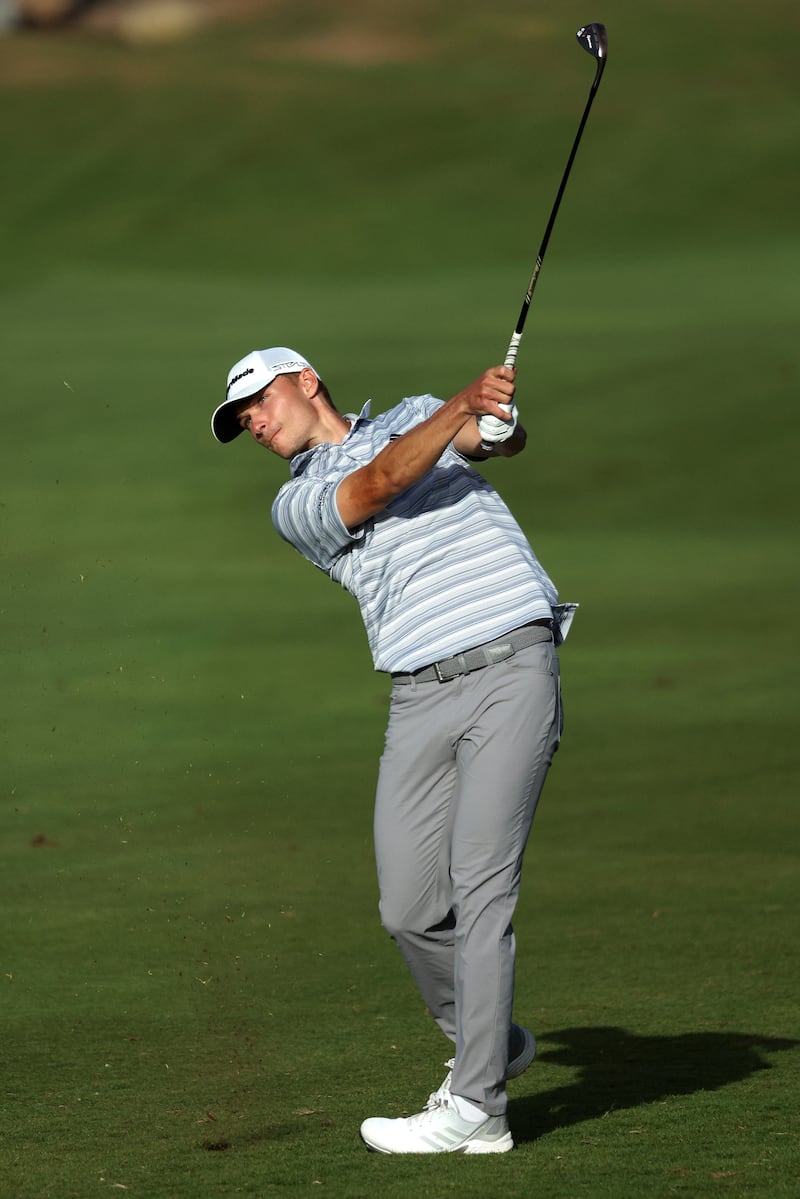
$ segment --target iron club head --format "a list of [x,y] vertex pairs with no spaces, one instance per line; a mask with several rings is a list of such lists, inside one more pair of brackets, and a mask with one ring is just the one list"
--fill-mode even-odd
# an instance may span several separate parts
[[606,27],[601,23],[590,23],[577,31],[576,37],[582,47],[596,59],[605,60],[607,56],[607,34]]

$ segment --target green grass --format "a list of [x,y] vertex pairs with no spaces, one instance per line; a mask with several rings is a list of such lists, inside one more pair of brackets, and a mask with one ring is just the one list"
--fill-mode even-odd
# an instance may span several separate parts
[[[636,5],[612,0],[602,13],[543,13],[521,3],[372,6],[278,5],[250,26],[215,30],[180,46],[136,50],[75,36],[0,41],[0,124],[7,184],[0,190],[2,377],[2,864],[4,904],[0,1008],[3,1047],[1,1196],[69,1199],[119,1190],[147,1199],[224,1195],[443,1196],[794,1196],[798,1189],[797,734],[796,534],[797,108],[789,5]],[[532,839],[518,918],[518,1016],[538,1033],[538,1064],[509,1089],[517,1152],[492,1162],[374,1158],[357,1141],[364,1115],[413,1111],[440,1080],[446,1050],[378,922],[370,807],[386,712],[387,682],[373,673],[356,607],[273,535],[268,508],[286,467],[246,445],[216,446],[207,425],[230,363],[255,345],[293,343],[318,365],[345,410],[426,390],[445,396],[503,354],[592,73],[571,32],[592,15],[609,24],[612,55],[550,248],[520,358],[519,401],[532,438],[522,458],[488,466],[566,597],[582,605],[562,656],[568,725]],[[392,61],[311,61],[303,39],[340,26],[407,39]]]

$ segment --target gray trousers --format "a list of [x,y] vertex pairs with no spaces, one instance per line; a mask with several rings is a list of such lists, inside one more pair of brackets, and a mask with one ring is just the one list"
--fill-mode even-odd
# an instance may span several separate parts
[[407,683],[393,686],[385,748],[381,761],[375,809],[375,839],[382,923],[398,945],[428,1009],[456,1049],[451,1090],[496,1116],[506,1110],[505,1079],[513,1001],[515,944],[511,921],[519,892],[523,854],[542,787],[559,740],[562,726],[558,656],[551,642],[543,642],[519,651],[510,659],[446,682]]

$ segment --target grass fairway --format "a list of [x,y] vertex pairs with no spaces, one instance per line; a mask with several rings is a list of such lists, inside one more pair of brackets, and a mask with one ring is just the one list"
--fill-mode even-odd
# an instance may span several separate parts
[[[800,1190],[797,852],[798,706],[796,429],[798,301],[796,15],[788,3],[643,6],[610,0],[601,13],[520,3],[348,3],[269,6],[248,25],[217,26],[183,44],[134,48],[74,35],[0,40],[2,447],[2,874],[3,882],[1,1199],[74,1199],[120,1192],[145,1199],[322,1194],[338,1199],[480,1197],[796,1196]],[[268,510],[286,467],[248,445],[216,446],[207,427],[231,362],[256,345],[291,344],[310,356],[345,411],[427,390],[445,396],[503,355],[594,68],[571,39],[587,18],[609,25],[610,59],[542,274],[520,357],[519,404],[532,438],[522,458],[488,467],[578,617],[562,656],[568,725],[531,842],[518,918],[518,1017],[538,1034],[537,1064],[509,1088],[516,1152],[488,1162],[369,1156],[357,1140],[361,1118],[416,1110],[440,1080],[447,1050],[378,922],[370,811],[389,688],[372,669],[354,603],[276,538]]]

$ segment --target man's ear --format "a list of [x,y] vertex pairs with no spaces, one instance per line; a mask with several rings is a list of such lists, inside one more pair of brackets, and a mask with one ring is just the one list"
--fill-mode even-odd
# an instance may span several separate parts
[[304,392],[309,399],[316,395],[319,390],[319,379],[313,370],[305,366],[299,373],[299,381]]

